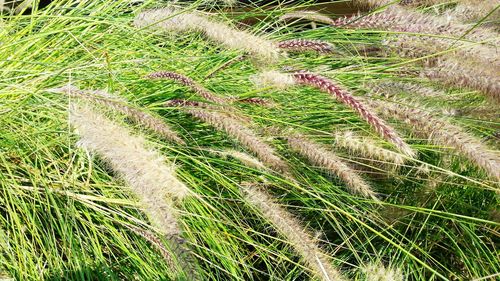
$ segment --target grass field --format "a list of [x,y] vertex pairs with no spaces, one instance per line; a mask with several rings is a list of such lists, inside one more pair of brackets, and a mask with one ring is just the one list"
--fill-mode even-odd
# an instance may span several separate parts
[[[417,154],[414,158],[402,154],[388,141],[380,136],[356,111],[314,87],[298,85],[282,89],[251,82],[263,70],[305,69],[333,79],[361,101],[374,100],[418,109],[460,129],[463,133],[488,148],[492,169],[498,168],[500,119],[497,101],[473,88],[447,84],[419,75],[427,68],[424,60],[436,54],[404,56],[396,49],[385,49],[387,39],[399,34],[419,37],[411,32],[335,27],[319,23],[313,29],[308,21],[280,21],[279,17],[293,10],[305,10],[312,1],[278,7],[244,4],[246,13],[237,13],[221,4],[179,3],[178,11],[186,14],[196,9],[210,11],[210,18],[274,42],[298,38],[327,41],[335,46],[332,54],[291,53],[268,65],[241,51],[225,47],[198,32],[163,32],[148,28],[136,28],[132,23],[137,14],[149,8],[165,6],[166,1],[59,1],[24,14],[2,14],[0,23],[0,279],[35,280],[313,280],[319,276],[298,249],[300,245],[284,232],[288,224],[274,211],[264,211],[244,193],[257,185],[301,227],[294,233],[307,229],[308,237],[302,246],[308,249],[315,243],[324,258],[348,280],[495,280],[500,274],[499,242],[500,236],[499,181],[445,140],[452,137],[444,133],[443,141],[432,140],[438,133],[424,134],[401,120],[380,115]],[[175,165],[175,175],[194,194],[174,203],[181,235],[176,240],[161,231],[161,226],[150,223],[150,217],[125,179],[102,154],[78,145],[81,136],[68,119],[70,106],[91,103],[97,111],[134,134],[145,138],[147,146]],[[187,108],[165,105],[171,99],[205,101],[188,87],[167,79],[149,79],[144,76],[157,71],[171,71],[188,76],[219,97],[235,99],[263,98],[269,105],[235,102],[225,107],[211,103],[211,113],[235,115],[287,164],[287,171],[251,166],[234,155],[234,151],[257,155],[230,134],[195,117]],[[170,142],[108,106],[52,90],[71,83],[81,89],[104,90],[120,97],[121,103],[159,118],[174,130],[184,143]],[[377,194],[377,200],[350,192],[345,180],[291,148],[288,137],[297,132],[332,152],[366,182]],[[400,156],[405,163],[397,164],[343,147],[334,135],[348,131]],[[417,89],[432,88],[427,96],[418,91],[375,86],[396,83],[412,83]],[[471,31],[496,26],[489,16],[471,23]],[[432,15],[448,7],[446,3],[418,11]],[[256,17],[260,20],[254,26],[243,26],[237,22]],[[439,54],[466,60],[449,49]],[[454,34],[457,44],[465,40],[463,34]],[[363,51],[371,47],[383,48],[376,53]],[[439,126],[432,118],[427,123]],[[483,157],[478,148],[476,158]]]

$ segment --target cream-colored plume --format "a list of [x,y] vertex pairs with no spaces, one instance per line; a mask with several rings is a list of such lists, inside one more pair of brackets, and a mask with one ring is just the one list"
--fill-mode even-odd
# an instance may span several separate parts
[[167,165],[165,159],[156,151],[147,147],[145,138],[139,136],[135,136],[127,129],[115,123],[88,106],[72,104],[70,108],[70,123],[76,130],[80,138],[79,145],[98,154],[106,160],[114,171],[120,175],[140,200],[141,205],[153,224],[165,235],[175,236],[181,234],[177,222],[175,212],[172,203],[175,199],[179,200],[187,196],[190,192],[187,186],[177,179],[173,165]]

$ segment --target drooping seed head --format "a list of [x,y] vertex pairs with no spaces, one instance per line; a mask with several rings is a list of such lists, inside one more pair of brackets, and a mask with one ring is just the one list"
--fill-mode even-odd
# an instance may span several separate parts
[[281,41],[277,43],[278,47],[287,51],[296,52],[303,52],[312,51],[323,54],[328,54],[334,52],[334,46],[327,42],[318,40],[298,39],[290,39],[292,40]]
[[384,138],[394,144],[400,151],[408,156],[413,157],[415,156],[415,152],[402,140],[394,129],[376,115],[369,107],[353,96],[348,92],[340,87],[335,83],[325,77],[305,71],[298,71],[291,74],[297,83],[313,86],[321,90],[330,94],[339,101],[345,104],[354,110]]

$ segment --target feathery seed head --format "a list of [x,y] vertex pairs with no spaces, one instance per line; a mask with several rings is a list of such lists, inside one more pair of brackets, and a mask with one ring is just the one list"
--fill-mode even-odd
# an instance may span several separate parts
[[396,81],[386,80],[388,81],[379,81],[372,83],[368,83],[366,86],[373,89],[378,92],[385,94],[385,98],[391,97],[395,94],[402,92],[410,93],[414,93],[418,95],[418,97],[437,97],[444,98],[448,95],[443,91],[439,90],[419,84],[413,83],[412,82]]
[[263,163],[254,157],[246,153],[234,150],[226,150],[222,151],[212,151],[220,155],[225,156],[229,156],[236,159],[245,165],[249,167],[254,168],[260,170],[265,170],[267,169]]
[[[280,158],[276,154],[275,150],[269,145],[262,140],[249,128],[237,119],[227,115],[213,111],[207,110],[208,108],[199,107],[197,108],[188,108],[187,112],[193,116],[205,122],[218,129],[226,132],[230,136],[237,140],[249,150],[253,152],[261,161],[273,169],[280,171],[288,171],[288,165]],[[182,101],[176,103],[182,106]]]
[[361,154],[366,157],[383,161],[395,164],[397,166],[403,165],[406,159],[403,155],[381,147],[369,139],[360,137],[355,135],[353,131],[347,131],[343,132],[339,132],[335,133],[336,146],[342,147]]
[[192,30],[194,26],[201,23],[201,18],[194,14],[187,14],[170,7],[165,8],[155,9],[145,11],[137,15],[133,22],[133,25],[138,28],[152,28],[157,30],[176,31],[188,31]]
[[500,79],[497,75],[492,75],[484,71],[483,67],[476,67],[469,65],[465,65],[458,60],[450,59],[442,59],[437,61],[435,66],[431,68],[427,68],[422,71],[421,76],[434,80],[439,80],[446,84],[473,89],[481,92],[497,103],[500,102]]
[[146,76],[146,78],[153,79],[170,79],[178,82],[185,86],[190,87],[194,92],[198,94],[203,98],[218,104],[224,104],[233,102],[231,99],[222,98],[215,95],[196,82],[192,79],[184,75],[178,73],[166,71],[161,71],[159,72],[155,72],[150,74]]
[[198,12],[186,13],[181,13],[174,9],[170,8],[161,9],[145,11],[138,15],[134,23],[136,27],[143,27],[150,26],[160,30],[184,32],[191,31],[203,33],[208,38],[229,48],[241,50],[249,53],[256,58],[266,63],[272,63],[278,60],[280,56],[280,50],[270,41],[244,31],[237,30],[225,24],[210,20],[205,16]]
[[164,103],[164,106],[171,107],[204,107],[205,105],[205,104],[200,102],[187,100],[179,99],[173,99]]
[[317,244],[313,236],[308,233],[306,229],[302,226],[298,220],[272,200],[269,194],[255,186],[250,185],[241,187],[246,201],[261,212],[264,218],[270,221],[279,233],[288,239],[288,241],[293,247],[297,253],[301,255],[303,262],[309,267],[317,279],[327,281],[340,281],[345,280],[339,271],[332,266],[332,261],[328,258],[328,254],[324,253]]
[[380,101],[370,101],[379,112],[386,116],[398,119],[412,126],[414,130],[428,137],[434,142],[444,146],[450,147],[460,154],[464,156],[486,171],[493,179],[500,180],[500,154],[489,149],[479,140],[463,131],[462,129],[450,123],[443,119],[435,117],[431,114],[423,110],[417,109],[422,107],[409,107],[398,104]]
[[390,268],[383,267],[385,266],[381,264],[377,264],[371,263],[361,267],[361,271],[366,275],[366,280],[369,281],[405,281],[404,277],[400,269],[394,268],[388,267]]
[[156,151],[146,148],[146,140],[142,137],[132,135],[129,130],[116,124],[87,106],[71,105],[70,110],[70,122],[75,128],[80,137],[80,145],[102,156],[118,174],[120,174],[140,200],[141,204],[155,226],[161,230],[164,235],[180,235],[180,229],[177,224],[175,211],[170,201],[174,199],[181,200],[191,192],[183,183],[176,178],[173,167],[165,165],[165,159]]
[[341,159],[332,152],[327,150],[319,144],[313,142],[298,134],[293,134],[287,138],[289,146],[301,155],[306,158],[313,164],[319,166],[335,175],[345,182],[347,186],[352,192],[378,201],[375,193],[367,183],[352,169]]
[[278,47],[285,50],[295,52],[303,52],[312,51],[324,54],[332,53],[334,50],[334,46],[327,42],[318,40],[298,39],[293,39],[291,40],[281,41],[277,43]]
[[371,109],[349,93],[327,78],[316,74],[300,70],[302,71],[297,71],[292,74],[297,83],[313,86],[321,90],[330,94],[339,101],[345,104],[355,111],[366,121],[383,137],[395,145],[400,151],[408,156],[413,157],[415,156],[415,152],[402,140],[394,129],[388,125],[374,113]]
[[359,28],[376,29],[401,32],[434,34],[449,35],[453,36],[464,35],[466,39],[477,41],[494,40],[490,43],[495,44],[500,42],[497,35],[489,30],[482,28],[471,29],[469,26],[453,22],[448,18],[439,16],[426,15],[419,12],[396,5],[395,4],[380,12],[363,15],[359,14],[354,16],[347,17],[343,17],[333,21],[332,25],[338,27]]
[[266,100],[261,98],[256,97],[253,97],[249,98],[239,99],[238,102],[252,104],[264,106],[269,104],[270,103]]
[[86,99],[106,106],[119,112],[125,115],[136,123],[144,126],[150,130],[162,136],[166,139],[180,144],[184,144],[184,141],[161,119],[137,108],[127,105],[127,102],[119,97],[100,90],[95,91],[83,90],[71,85],[67,85],[57,89],[52,89],[48,91],[67,94],[71,97]]
[[259,87],[274,87],[279,89],[283,89],[287,88],[296,84],[295,80],[291,75],[287,73],[282,73],[277,71],[271,70],[273,71],[265,71],[257,74],[251,77],[252,82]]
[[280,17],[280,20],[285,21],[285,20],[294,19],[304,19],[325,24],[332,25],[335,23],[332,19],[327,16],[317,12],[313,11],[295,11],[293,12],[287,13]]
[[133,232],[147,240],[150,243],[157,248],[160,253],[167,264],[170,268],[175,268],[176,265],[170,252],[163,244],[161,240],[153,233],[149,231],[135,226],[129,225],[125,226]]

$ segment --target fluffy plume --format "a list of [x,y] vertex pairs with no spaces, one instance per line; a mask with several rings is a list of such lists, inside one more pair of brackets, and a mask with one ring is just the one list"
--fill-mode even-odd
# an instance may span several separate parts
[[220,155],[226,157],[228,156],[236,159],[242,163],[246,166],[260,170],[266,170],[266,168],[264,164],[260,161],[252,156],[246,153],[234,150],[226,150],[220,151],[210,150],[210,151]]
[[266,105],[267,101],[263,99],[255,97],[242,99],[229,98],[225,98],[219,97],[215,95],[192,79],[184,75],[178,73],[165,71],[161,71],[159,72],[155,72],[145,76],[150,79],[170,79],[178,82],[185,86],[189,87],[193,91],[205,99],[221,105],[225,105],[236,101],[239,102],[253,104]]
[[235,5],[238,1],[239,0],[204,0],[203,2],[211,4],[219,4],[219,3],[224,5],[231,6]]
[[146,240],[158,250],[167,264],[170,268],[175,268],[176,265],[170,252],[163,244],[159,237],[158,237],[153,233],[147,230],[134,226],[130,225],[126,225],[126,227],[139,236],[143,237]]
[[388,125],[384,121],[374,114],[372,110],[349,93],[338,86],[335,83],[328,79],[319,75],[303,71],[299,71],[292,74],[297,83],[309,85],[313,86],[334,96],[339,101],[345,104],[355,111],[365,120],[384,138],[392,143],[403,153],[411,157],[415,156],[415,153],[399,136],[393,128]]
[[333,20],[329,17],[320,13],[313,11],[296,11],[288,13],[287,13],[280,17],[280,20],[285,21],[283,20],[298,19],[303,19],[326,24],[330,25],[334,25],[335,21]]
[[469,26],[453,22],[446,18],[438,16],[427,15],[397,6],[393,5],[383,11],[363,16],[361,15],[339,18],[331,24],[338,27],[362,28],[388,30],[391,31],[418,33],[437,34],[455,36],[463,36],[467,39],[475,41],[481,41],[493,39],[492,44],[500,42],[497,35],[486,29],[471,29]]
[[175,212],[171,201],[175,199],[179,200],[186,197],[191,191],[176,178],[174,168],[165,164],[165,159],[156,151],[146,148],[146,142],[144,138],[132,135],[129,130],[116,124],[87,106],[72,105],[70,109],[70,122],[75,128],[80,137],[79,144],[83,147],[99,154],[110,164],[111,168],[119,174],[140,200],[142,206],[153,224],[167,237],[180,235],[180,229],[177,223]]
[[368,158],[379,160],[386,162],[395,164],[397,167],[405,163],[405,159],[402,155],[387,149],[382,148],[377,144],[367,138],[362,138],[356,135],[351,131],[346,131],[344,132],[339,132],[335,133],[335,138],[336,142],[335,145],[349,150],[360,154]]
[[[359,6],[371,8],[383,6],[388,4],[395,3],[394,0],[352,0],[353,4],[355,4]],[[402,0],[404,1],[406,0]]]
[[375,193],[367,183],[352,169],[341,159],[332,152],[325,149],[319,144],[313,142],[298,134],[295,134],[288,137],[288,143],[291,148],[307,159],[313,164],[319,166],[337,176],[346,183],[347,187],[354,193],[377,200],[378,200]]
[[255,97],[251,97],[253,98],[248,98],[238,99],[238,102],[251,104],[265,106],[269,105],[269,102],[266,100],[261,98]]
[[373,89],[379,93],[384,94],[386,98],[390,97],[394,94],[397,94],[403,92],[415,94],[419,97],[437,97],[444,98],[448,95],[444,92],[433,88],[418,84],[410,82],[398,81],[392,81],[389,80],[385,81],[379,81],[372,83],[368,83],[366,86]]
[[111,108],[125,115],[134,122],[142,125],[168,140],[176,142],[180,144],[184,144],[184,142],[163,120],[143,111],[127,105],[127,102],[115,96],[103,91],[97,91],[81,90],[73,86],[69,85],[58,89],[50,90],[53,92],[58,92],[67,94],[73,97],[86,99],[91,101],[96,102]]
[[251,77],[252,82],[256,85],[260,87],[274,87],[280,89],[284,89],[288,87],[297,84],[293,77],[289,74],[276,71],[272,70],[273,71],[265,71],[257,74]]
[[462,58],[460,65],[463,68],[479,67],[484,71],[496,76],[500,75],[500,59],[499,52],[494,48],[474,43],[457,42],[449,39],[421,36],[401,35],[396,36],[389,36],[384,40],[383,44],[390,51],[394,52],[403,57],[418,58],[433,55],[423,60],[429,64],[433,64],[437,56],[433,54],[439,54],[439,59],[444,60],[452,60],[456,57]]
[[385,268],[382,264],[378,264],[370,263],[361,268],[361,270],[366,276],[366,281],[405,281],[404,277],[400,269],[390,268]]
[[[500,91],[500,57],[494,49],[483,46],[474,45],[474,48],[469,48],[465,46],[451,52],[447,52],[439,57],[432,57],[424,60],[425,65],[422,76],[435,80],[439,80],[449,85],[470,88],[481,92],[495,100],[499,101]],[[422,57],[447,50],[446,48],[451,47],[452,42],[439,38],[417,38],[413,36],[397,36],[387,40],[383,43],[391,50],[403,57]],[[462,58],[458,61],[456,57]]]
[[168,79],[176,81],[183,85],[188,87],[203,98],[218,104],[224,104],[232,102],[230,99],[222,98],[216,96],[199,84],[192,79],[184,75],[178,73],[166,71],[161,71],[159,72],[155,72],[147,75],[146,78],[153,79]]
[[279,49],[274,46],[273,42],[251,34],[247,32],[236,30],[225,24],[213,21],[209,19],[205,16],[198,12],[187,13],[183,13],[172,8],[161,8],[163,9],[150,10],[140,13],[136,18],[134,22],[135,26],[141,28],[148,27],[173,32],[198,32],[202,33],[208,38],[229,48],[234,49],[242,50],[265,62],[271,63],[277,61],[280,56]]
[[499,18],[500,14],[500,9],[495,10],[500,4],[500,0],[457,0],[453,1],[447,0],[403,0],[400,5],[417,6],[430,6],[438,4],[444,4],[454,2],[458,2],[455,8],[451,9],[447,14],[451,17],[458,20],[463,21],[479,20],[483,18],[492,12],[493,12],[489,19],[495,20]]
[[[171,269],[177,269],[177,264],[174,260],[173,255],[176,255],[176,259],[180,266],[188,276],[190,280],[201,280],[196,271],[195,263],[192,259],[193,257],[187,247],[185,242],[182,238],[177,236],[173,237],[167,237],[167,241],[169,244],[170,248],[165,247],[165,246],[158,236],[154,233],[144,229],[134,226],[130,225],[126,225],[126,227],[136,234],[142,237],[154,246],[160,253],[167,264]],[[181,278],[180,276],[176,276],[175,275],[176,279]]]
[[398,119],[412,126],[415,131],[424,135],[437,144],[451,148],[457,152],[470,160],[486,171],[493,179],[500,180],[500,155],[496,152],[491,151],[479,140],[463,131],[462,129],[450,123],[443,119],[435,117],[429,113],[419,109],[419,107],[412,108],[398,104],[380,101],[371,101],[370,103],[381,113],[386,116]]
[[500,102],[500,77],[493,75],[479,67],[475,67],[471,66],[465,67],[458,61],[453,59],[441,59],[443,60],[438,60],[435,66],[430,68],[426,68],[422,71],[421,76],[434,80],[438,80],[446,84],[454,86],[465,87],[482,92],[496,102]]
[[319,53],[326,54],[334,52],[334,46],[328,42],[316,40],[300,39],[292,39],[290,40],[282,41],[277,43],[278,47],[285,50],[295,52],[302,52],[313,51]]
[[[490,0],[486,1],[482,0],[462,0],[448,15],[458,20],[463,21],[473,21],[482,19],[488,15],[488,20],[497,21],[500,19],[500,8],[496,8],[500,5],[500,0]],[[489,14],[492,12],[493,12],[490,16]]]
[[242,188],[244,196],[246,201],[257,209],[262,213],[263,217],[270,221],[279,233],[285,237],[295,250],[302,258],[303,263],[309,267],[317,279],[328,281],[338,281],[345,280],[337,269],[334,268],[328,254],[323,252],[319,247],[314,239],[300,223],[299,221],[288,212],[273,201],[267,193],[257,187],[249,185]]
[[281,171],[286,171],[288,168],[286,163],[276,155],[274,149],[263,141],[250,129],[243,124],[238,120],[224,114],[209,110],[206,108],[196,108],[200,106],[193,106],[180,102],[174,101],[168,105],[187,106],[187,112],[197,118],[220,130],[224,131],[230,136],[235,138],[249,150],[253,152],[262,162],[274,169]]

